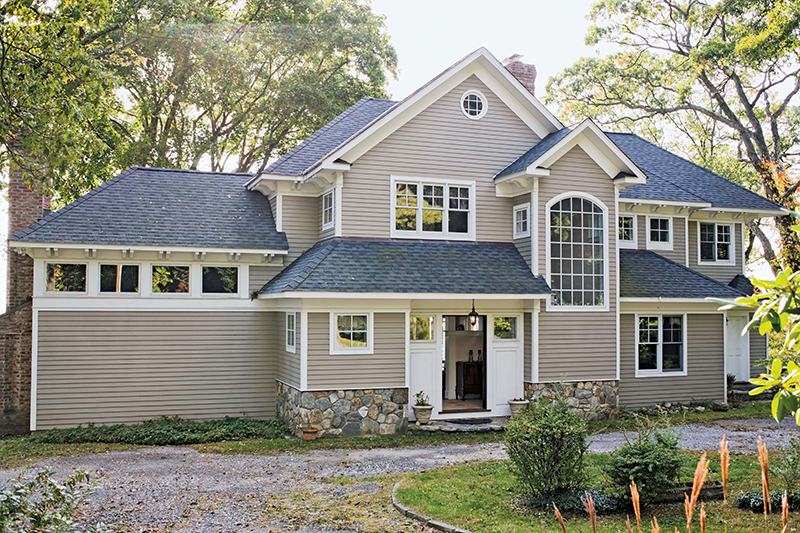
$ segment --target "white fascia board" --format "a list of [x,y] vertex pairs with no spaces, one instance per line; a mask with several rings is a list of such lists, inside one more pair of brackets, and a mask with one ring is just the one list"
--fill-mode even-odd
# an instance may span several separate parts
[[695,202],[679,201],[661,200],[647,199],[627,198],[620,197],[618,202],[626,204],[653,205],[659,205],[679,207],[688,207],[701,209],[712,206],[712,204],[708,202]]
[[725,212],[735,214],[741,213],[743,214],[759,216],[784,216],[789,215],[793,212],[787,209],[772,210],[758,209],[728,208],[720,207],[707,207],[700,210],[706,212]]
[[60,243],[50,243],[19,241],[9,241],[9,247],[17,249],[49,248],[62,249],[91,249],[114,250],[127,250],[157,252],[187,252],[192,253],[198,251],[209,253],[234,253],[258,255],[284,255],[288,254],[288,250],[277,250],[267,249],[263,250],[251,249],[219,248],[211,248],[199,246],[188,247],[174,246],[158,246],[124,245],[88,244]]
[[496,300],[519,299],[547,299],[551,294],[481,294],[431,293],[352,293],[334,292],[290,291],[279,293],[258,294],[260,299],[301,298],[324,299],[367,299],[442,300]]
[[[533,172],[540,167],[548,168],[575,146],[578,143],[603,169],[611,178],[615,178],[620,172],[627,172],[634,175],[639,181],[630,180],[630,185],[646,183],[646,176],[607,136],[591,119],[584,119],[577,127],[551,148],[527,167],[526,172]],[[587,140],[590,144],[581,143],[582,138]]]
[[475,75],[527,124],[536,133],[541,137],[563,128],[562,124],[526,89],[486,49],[482,47],[466,57],[438,76],[391,109],[362,132],[327,156],[324,160],[310,169],[305,175],[311,175],[321,167],[327,167],[341,159],[352,164],[355,160],[472,75]]
[[699,297],[697,298],[661,298],[663,297],[649,298],[622,297],[618,300],[622,303],[687,303],[702,304],[717,303],[709,299]]
[[291,182],[301,180],[303,176],[295,175],[284,175],[276,174],[262,173],[257,175],[245,184],[245,186],[248,190],[252,190],[260,183],[265,181],[270,182],[277,182],[286,181]]

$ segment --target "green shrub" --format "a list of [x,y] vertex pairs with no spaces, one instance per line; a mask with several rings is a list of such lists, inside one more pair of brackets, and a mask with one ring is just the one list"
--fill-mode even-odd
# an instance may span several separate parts
[[[749,510],[756,513],[763,513],[763,497],[761,489],[740,494],[736,501],[738,508]],[[785,491],[773,491],[769,493],[773,513],[780,513],[782,509],[782,497]],[[788,492],[788,498],[789,510],[795,512],[800,511],[800,492]]]
[[800,483],[800,438],[793,438],[788,448],[782,450],[781,460],[775,464],[770,466],[770,472],[784,481],[784,489],[787,491],[795,491]]
[[29,438],[36,442],[51,444],[107,443],[116,443],[138,445],[185,445],[224,441],[234,441],[258,438],[279,438],[287,432],[284,423],[273,420],[266,421],[253,419],[227,417],[223,419],[200,422],[175,418],[165,418],[143,422],[142,424],[101,426],[91,425],[66,429],[53,429],[35,433]]
[[551,405],[542,399],[530,404],[529,410],[512,420],[506,431],[506,442],[510,463],[510,468],[520,482],[530,493],[542,495],[554,494],[583,487],[585,473],[583,461],[587,446],[588,429],[586,420],[569,411],[565,403],[558,401]]
[[642,427],[636,439],[611,454],[604,468],[604,472],[610,481],[609,493],[621,498],[630,499],[630,483],[635,480],[642,502],[646,503],[651,501],[677,480],[683,461],[677,447],[678,437],[669,429],[660,430]]
[[[24,481],[19,476],[11,488],[0,491],[0,531],[54,533],[78,531],[74,528],[73,518],[79,511],[82,504],[91,493],[88,474],[78,470],[62,484],[53,481],[51,471],[41,471],[32,480]],[[99,533],[108,531],[102,523],[82,530],[88,533]]]
[[577,489],[550,495],[542,495],[534,494],[526,497],[525,504],[529,509],[551,513],[555,504],[562,513],[573,514],[586,514],[586,510],[581,500],[586,492],[590,493],[598,515],[620,513],[625,503],[617,498],[596,489]]

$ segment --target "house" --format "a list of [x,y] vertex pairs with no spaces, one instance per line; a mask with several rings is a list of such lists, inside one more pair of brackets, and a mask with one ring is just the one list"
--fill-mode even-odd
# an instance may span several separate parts
[[562,380],[573,408],[601,412],[668,401],[725,400],[728,372],[747,380],[753,361],[766,357],[766,338],[740,334],[749,317],[733,311],[723,312],[706,298],[736,298],[751,289],[744,275],[744,222],[785,213],[778,205],[631,134],[605,133],[589,119],[567,128],[533,96],[532,70],[518,61],[505,66],[483,48],[457,62],[402,102],[362,99],[258,175],[134,167],[13,236],[9,246],[33,259],[31,430],[87,424],[131,423],[162,416],[206,419],[227,416],[278,417],[294,424],[307,419],[328,434],[394,433],[408,426],[410,396],[422,390],[434,404],[434,420],[508,415],[510,398],[548,396]]

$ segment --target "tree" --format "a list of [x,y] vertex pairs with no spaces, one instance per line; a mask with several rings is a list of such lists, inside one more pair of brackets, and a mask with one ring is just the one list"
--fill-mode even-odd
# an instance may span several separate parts
[[[135,3],[118,2],[108,6],[102,20],[113,15],[123,22],[107,27],[94,55],[74,53],[75,62],[84,66],[85,77],[75,79],[70,91],[58,84],[57,90],[35,97],[44,103],[48,98],[78,111],[63,119],[68,135],[51,137],[43,144],[22,136],[29,154],[46,162],[47,177],[63,202],[73,199],[125,168],[134,165],[255,172],[263,170],[271,159],[289,150],[293,145],[364,96],[385,97],[386,75],[396,73],[396,54],[386,34],[382,18],[372,13],[368,5],[358,0],[221,0],[199,4],[191,1],[141,0]],[[41,6],[29,7],[31,23],[8,18],[23,32],[33,33],[31,40],[36,46],[70,26],[63,21],[71,4],[63,0],[52,9],[58,18],[41,16]],[[2,78],[19,76],[19,61],[0,66]],[[77,85],[88,95],[76,100],[72,95]],[[50,73],[29,69],[33,81]],[[50,32],[32,30],[31,26],[54,25]],[[46,104],[45,111],[33,113],[39,121],[49,118]],[[81,19],[78,27],[92,22]],[[69,16],[80,19],[78,12]]]
[[[763,195],[794,211],[798,206],[798,180],[793,175],[800,153],[800,114],[792,102],[800,89],[800,0],[723,0],[717,3],[697,0],[600,0],[589,14],[592,24],[585,40],[590,46],[610,45],[619,50],[604,57],[583,58],[548,82],[548,100],[557,102],[567,118],[591,115],[611,127],[640,127],[660,141],[663,134],[679,134],[696,146],[713,128],[717,146],[727,145],[726,163],[715,168],[735,167],[733,154],[747,162]],[[774,220],[781,239],[780,259],[794,270],[800,269],[800,237],[790,229],[794,223],[788,215]],[[770,249],[768,238],[752,224],[767,257]],[[686,125],[705,128],[694,132],[698,137],[687,133]],[[769,261],[775,273],[780,269],[778,257]]]

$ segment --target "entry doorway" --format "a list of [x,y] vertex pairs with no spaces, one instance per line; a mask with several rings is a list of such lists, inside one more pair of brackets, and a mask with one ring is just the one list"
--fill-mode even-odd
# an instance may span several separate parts
[[750,377],[749,333],[743,336],[741,334],[749,320],[749,316],[734,316],[728,315],[726,318],[726,327],[725,327],[727,339],[725,344],[726,352],[726,373],[736,376],[736,381],[748,381]]
[[487,411],[487,317],[481,314],[474,321],[467,315],[443,315],[442,320],[442,375],[441,392],[442,396],[441,414],[454,413]]

